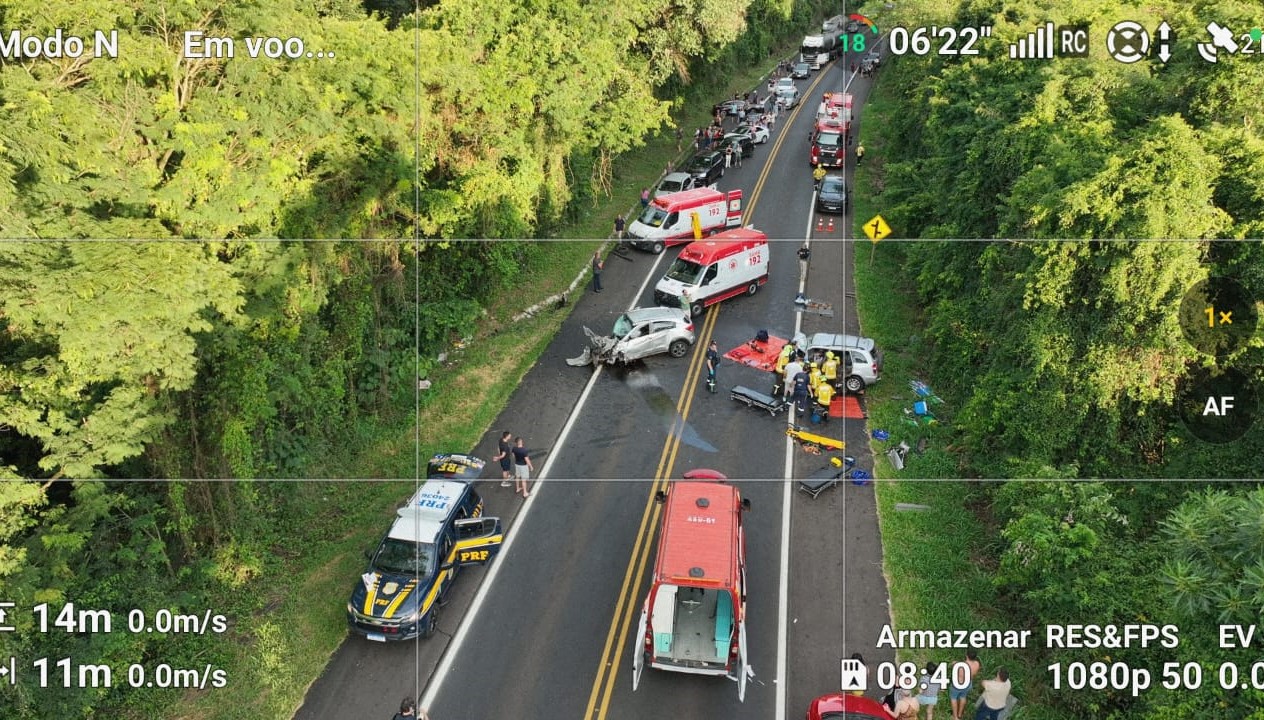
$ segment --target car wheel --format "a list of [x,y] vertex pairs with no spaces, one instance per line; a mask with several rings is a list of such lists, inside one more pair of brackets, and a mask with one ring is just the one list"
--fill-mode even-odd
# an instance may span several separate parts
[[748,296],[752,296],[756,294],[759,288],[759,283],[756,281],[752,281],[746,289],[746,293]]
[[689,344],[685,339],[677,339],[670,344],[669,349],[669,354],[674,358],[681,358],[688,352]]
[[691,306],[690,311],[692,316],[698,316],[703,313],[705,308],[701,302],[694,302]]
[[437,631],[437,619],[439,612],[439,605],[433,605],[424,622],[420,632],[421,637],[426,638],[432,637]]
[[858,376],[853,375],[846,378],[844,385],[847,391],[853,393],[861,392],[865,388],[864,381]]
[[653,254],[657,255],[662,253],[666,247],[662,241],[655,241],[652,246],[651,250]]

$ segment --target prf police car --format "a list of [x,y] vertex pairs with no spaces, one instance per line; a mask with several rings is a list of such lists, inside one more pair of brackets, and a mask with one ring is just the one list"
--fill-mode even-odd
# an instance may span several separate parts
[[347,608],[350,629],[372,640],[381,642],[431,636],[436,631],[439,610],[461,566],[486,563],[496,555],[504,535],[498,518],[482,518],[483,502],[471,483],[481,472],[485,461],[468,455],[444,454],[431,458],[425,483],[397,513],[398,517],[370,557],[369,566],[352,592]]

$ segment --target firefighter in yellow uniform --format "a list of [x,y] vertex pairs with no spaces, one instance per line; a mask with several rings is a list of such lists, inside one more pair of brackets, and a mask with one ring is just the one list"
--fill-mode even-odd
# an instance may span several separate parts
[[823,376],[822,372],[815,361],[808,364],[809,380],[809,386],[812,393],[815,394],[818,387],[821,383]]
[[822,366],[822,373],[824,381],[831,385],[837,385],[838,358],[833,351],[827,351]]
[[835,393],[834,387],[828,382],[820,382],[816,388],[816,401],[822,408],[820,413],[823,418],[829,418],[829,410],[831,402]]
[[783,379],[785,367],[794,356],[795,346],[793,342],[787,342],[783,347],[775,363],[773,395],[778,396],[784,394],[784,383]]

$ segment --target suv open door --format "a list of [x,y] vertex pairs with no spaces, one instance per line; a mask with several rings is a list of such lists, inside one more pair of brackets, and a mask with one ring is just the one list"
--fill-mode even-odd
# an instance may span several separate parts
[[489,517],[458,519],[453,523],[457,539],[455,550],[454,564],[462,566],[485,564],[497,555],[503,540],[503,532],[499,518]]

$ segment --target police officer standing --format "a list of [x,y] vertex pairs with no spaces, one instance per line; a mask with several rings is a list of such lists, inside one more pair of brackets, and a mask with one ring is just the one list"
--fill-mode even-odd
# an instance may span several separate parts
[[800,269],[800,282],[804,282],[806,279],[808,268],[808,264],[810,257],[810,248],[805,244],[797,251]]

